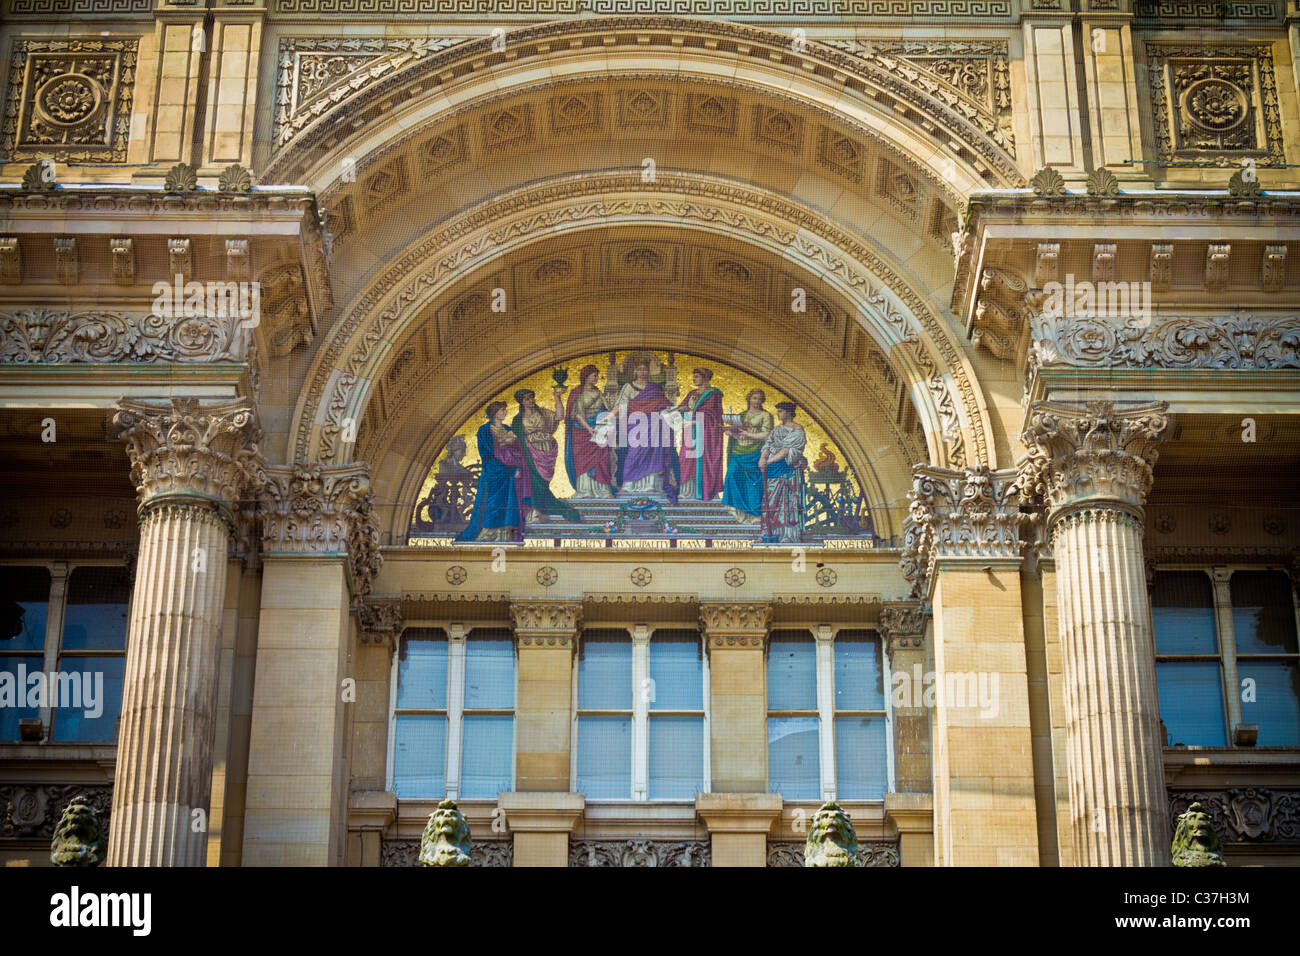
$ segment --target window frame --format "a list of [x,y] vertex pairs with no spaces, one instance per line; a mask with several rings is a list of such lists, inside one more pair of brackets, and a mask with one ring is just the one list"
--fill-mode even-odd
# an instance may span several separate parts
[[[58,671],[60,657],[121,657],[125,661],[129,647],[129,631],[134,591],[133,586],[127,600],[127,629],[121,650],[87,649],[63,649],[63,643],[69,588],[74,571],[84,567],[125,568],[130,582],[134,577],[131,562],[122,558],[15,558],[0,558],[0,568],[32,567],[45,569],[49,575],[44,642],[40,651],[0,651],[6,657],[40,657],[42,672]],[[52,736],[58,709],[57,705],[40,707],[38,713],[43,727],[39,745],[117,747],[120,732],[121,703],[119,699],[112,738],[106,741],[54,740]],[[36,742],[0,741],[0,746],[29,745]]]
[[[667,623],[660,625],[602,622],[581,630],[576,639],[581,642],[589,631],[626,631],[630,639],[632,659],[632,739],[630,796],[615,798],[590,798],[587,803],[608,803],[612,804],[649,803],[674,805],[693,804],[695,798],[649,798],[649,724],[652,716],[679,716],[702,717],[702,793],[711,793],[711,759],[710,662],[706,636],[703,631],[684,624]],[[701,710],[651,710],[647,695],[639,689],[646,687],[650,672],[650,643],[656,631],[689,631],[697,634],[701,654],[702,682]],[[582,716],[629,716],[627,710],[583,709],[579,705],[579,664],[582,647],[581,643],[574,653],[571,670],[570,778],[572,787],[577,788],[579,752],[578,721]]]
[[[1255,745],[1241,745],[1236,742],[1236,729],[1244,723],[1238,665],[1239,661],[1288,661],[1300,668],[1300,653],[1285,654],[1277,653],[1238,653],[1231,590],[1231,577],[1238,572],[1272,572],[1282,574],[1289,583],[1297,637],[1300,642],[1300,597],[1294,580],[1285,567],[1275,564],[1228,563],[1208,565],[1179,562],[1159,562],[1154,565],[1154,572],[1201,572],[1210,579],[1218,654],[1164,654],[1157,652],[1153,606],[1149,603],[1153,655],[1155,663],[1214,662],[1218,664],[1226,744],[1222,745],[1200,744],[1181,745],[1162,742],[1162,747],[1167,750],[1248,751],[1258,749]],[[1284,745],[1264,745],[1293,749]]]
[[[839,769],[835,725],[837,718],[883,717],[885,728],[886,771],[884,784],[886,793],[893,792],[895,786],[894,719],[892,703],[892,670],[884,639],[878,627],[857,623],[831,625],[784,623],[770,631],[764,648],[766,680],[767,656],[771,652],[772,634],[780,632],[801,632],[809,636],[815,645],[817,711],[767,708],[765,721],[772,718],[817,716],[818,720],[818,747],[821,802],[844,799],[854,802],[881,802],[869,798],[839,797]],[[835,671],[834,643],[842,631],[862,632],[871,636],[877,646],[881,663],[883,710],[838,709],[835,705],[834,675]],[[771,769],[769,748],[768,789],[772,791]],[[769,703],[772,696],[768,687],[766,696]]]
[[[463,773],[464,717],[469,716],[510,716],[512,720],[510,751],[510,792],[517,786],[517,765],[519,686],[519,658],[518,641],[509,622],[465,624],[436,621],[413,621],[405,624],[390,662],[390,687],[386,775],[386,789],[395,793],[396,728],[398,715],[438,715],[446,717],[446,736],[444,742],[444,785],[442,795],[398,796],[402,800],[478,800],[495,799],[486,797],[462,797]],[[445,708],[397,708],[397,700],[401,645],[411,631],[442,630],[448,645]],[[464,707],[467,672],[467,643],[476,631],[504,632],[510,635],[513,659],[513,709]]]

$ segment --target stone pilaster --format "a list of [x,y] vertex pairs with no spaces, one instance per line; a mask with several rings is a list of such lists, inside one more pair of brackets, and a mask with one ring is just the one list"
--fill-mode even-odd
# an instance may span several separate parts
[[783,802],[779,794],[755,793],[712,793],[696,795],[696,812],[708,827],[711,843],[711,858],[713,867],[761,867],[766,865],[768,836],[781,814]]
[[227,555],[233,528],[232,504],[262,481],[262,462],[257,445],[261,435],[253,405],[246,400],[203,404],[188,397],[164,402],[121,400],[114,421],[127,444],[132,479],[139,494],[140,538],[128,629],[127,654],[107,863],[111,866],[203,866],[210,809],[222,620],[226,593]]
[[769,603],[703,603],[700,607],[700,616],[710,660],[711,788],[714,794],[737,793],[768,793],[768,752],[766,718],[766,670],[764,650],[772,611]]
[[353,605],[365,603],[380,560],[366,464],[312,465],[269,466],[267,487],[261,502],[263,534],[263,585],[252,716],[243,859],[245,865],[326,865],[342,863],[348,779],[344,754],[349,709],[358,707],[359,663],[352,659]]
[[582,604],[575,602],[549,601],[512,602],[511,612],[518,651],[518,697],[516,715],[516,789],[521,792],[534,791],[568,792],[570,788],[570,770],[572,695],[572,659],[582,615]]
[[[889,602],[882,607],[878,627],[889,662],[891,685],[885,692],[891,693],[894,686],[910,688],[923,684],[926,667],[926,653],[924,639],[929,615],[927,609],[918,601],[908,602]],[[930,711],[916,695],[908,693],[895,703],[892,710],[895,754],[895,789],[899,792],[926,792],[932,789],[932,774],[930,756]]]
[[904,574],[914,582],[914,596],[931,602],[933,617],[933,671],[919,687],[914,680],[903,687],[913,706],[933,707],[933,776],[936,860],[942,865],[1037,865],[1038,857],[1028,686],[1020,590],[1021,528],[1033,518],[1020,512],[1016,472],[973,465],[961,471],[917,465],[905,533]]
[[1166,807],[1153,643],[1143,561],[1143,504],[1151,485],[1157,446],[1169,428],[1165,403],[1119,406],[1102,402],[1079,406],[1042,402],[1032,405],[1022,439],[1029,450],[1022,468],[1022,485],[1045,497],[1049,505],[1048,530],[1056,563],[1074,859],[1078,865],[1168,865],[1170,840]]
[[585,796],[580,793],[527,793],[516,792],[500,794],[497,806],[504,812],[507,826],[513,835],[513,867],[567,867],[570,835],[582,820],[585,807]]

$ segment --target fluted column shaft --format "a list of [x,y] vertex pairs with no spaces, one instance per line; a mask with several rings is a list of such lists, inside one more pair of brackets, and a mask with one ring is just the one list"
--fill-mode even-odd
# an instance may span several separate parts
[[1157,446],[1169,426],[1164,403],[1126,407],[1097,402],[1083,407],[1042,402],[1034,404],[1023,439],[1030,451],[1021,485],[1035,485],[1050,503],[1048,529],[1055,560],[1066,720],[1066,752],[1075,861],[1082,866],[1167,866],[1170,849],[1151,618],[1143,562],[1143,504],[1151,485]]
[[139,552],[131,608],[108,856],[109,866],[199,866],[204,864],[215,730],[222,613],[226,581],[226,555],[231,536],[224,517],[212,507],[197,503],[174,503],[150,508],[141,522]]
[[109,866],[200,866],[205,863],[218,690],[218,675],[228,550],[233,526],[232,503],[261,478],[261,460],[255,443],[260,435],[252,405],[244,400],[201,405],[195,398],[156,403],[122,400],[115,422],[125,439],[140,500],[140,543],[131,605],[107,861]]
[[1067,756],[1074,844],[1080,864],[1096,866],[1157,866],[1168,861],[1169,843],[1153,647],[1142,553],[1141,519],[1124,509],[1100,507],[1077,510],[1053,523],[1052,540],[1056,559],[1067,720]]

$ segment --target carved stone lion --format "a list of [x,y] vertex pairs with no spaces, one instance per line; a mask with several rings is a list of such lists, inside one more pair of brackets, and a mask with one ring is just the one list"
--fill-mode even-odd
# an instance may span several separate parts
[[805,867],[858,867],[857,853],[858,849],[856,834],[849,815],[833,801],[825,804],[814,814],[805,847]]
[[437,866],[456,867],[469,866],[471,861],[471,835],[468,823],[454,801],[444,799],[431,815],[422,836],[419,860],[424,866]]
[[1201,803],[1195,801],[1178,818],[1172,845],[1172,862],[1175,867],[1226,867],[1221,843],[1213,827],[1211,819]]
[[55,829],[51,845],[51,861],[56,867],[95,867],[102,863],[106,854],[106,842],[96,811],[85,796],[79,795],[72,799],[65,809]]

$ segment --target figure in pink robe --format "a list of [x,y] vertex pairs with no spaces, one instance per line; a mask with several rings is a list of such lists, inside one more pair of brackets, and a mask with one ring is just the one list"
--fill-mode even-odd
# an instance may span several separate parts
[[723,458],[723,408],[721,391],[711,386],[712,369],[698,368],[693,371],[694,387],[675,409],[683,414],[681,459],[680,464],[680,498],[711,501],[721,493],[724,479]]

